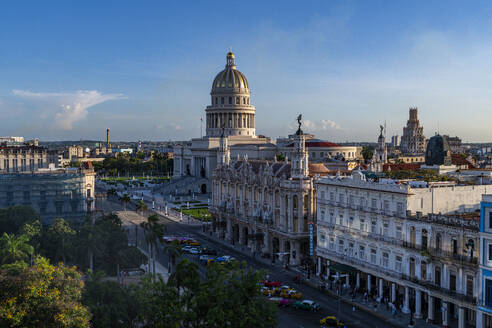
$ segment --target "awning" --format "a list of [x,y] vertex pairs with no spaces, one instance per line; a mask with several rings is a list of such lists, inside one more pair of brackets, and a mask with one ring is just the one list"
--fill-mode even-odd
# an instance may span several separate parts
[[336,264],[332,264],[328,266],[328,269],[330,269],[330,271],[334,271],[342,274],[347,273],[351,273],[359,271],[355,268],[351,266],[337,263]]

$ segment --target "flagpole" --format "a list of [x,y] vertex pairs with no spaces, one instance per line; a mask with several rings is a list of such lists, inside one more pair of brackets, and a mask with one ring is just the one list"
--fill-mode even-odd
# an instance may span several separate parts
[[203,138],[202,127],[203,119],[201,116],[200,121],[201,119],[200,124],[200,132],[201,138]]

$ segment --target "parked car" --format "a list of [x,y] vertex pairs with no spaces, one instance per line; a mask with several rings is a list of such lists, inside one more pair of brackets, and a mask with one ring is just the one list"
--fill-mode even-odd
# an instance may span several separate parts
[[189,253],[193,254],[197,255],[195,254],[199,254],[201,253],[201,249],[194,247],[190,249],[189,252]]
[[192,247],[187,245],[185,246],[184,246],[181,248],[182,252],[186,252],[189,253],[192,248]]
[[264,280],[266,281],[263,281],[264,286],[271,288],[272,287],[279,287],[281,286],[281,282],[275,281],[270,281]]
[[337,317],[333,316],[328,316],[321,319],[320,318],[320,323],[321,327],[326,328],[337,328],[346,326],[344,324],[344,323],[338,320]]
[[302,293],[293,289],[284,289],[286,290],[281,290],[279,296],[285,298],[295,299],[300,300],[302,297]]
[[302,309],[304,310],[317,311],[320,309],[320,305],[317,303],[311,300],[304,300],[302,301],[296,301],[293,305],[294,308]]
[[209,255],[202,255],[199,257],[199,261],[207,263],[210,260],[215,258]]

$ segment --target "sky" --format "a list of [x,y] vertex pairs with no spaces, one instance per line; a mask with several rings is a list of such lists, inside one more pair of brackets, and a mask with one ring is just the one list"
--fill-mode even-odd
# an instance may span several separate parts
[[459,136],[466,142],[492,142],[492,2],[486,1],[214,1],[86,1],[4,1],[0,5],[0,134],[54,140],[105,139],[106,128],[110,128],[112,140],[184,140],[200,136],[200,118],[205,118],[205,108],[210,102],[210,91],[213,77],[225,67],[225,56],[230,47],[235,54],[238,69],[246,75],[251,89],[251,102],[256,108],[256,133],[276,138],[294,132],[296,115],[303,113],[305,131],[334,142],[377,140],[380,124],[386,123],[388,136],[402,133],[410,107],[418,107],[420,120],[427,138],[438,133]]

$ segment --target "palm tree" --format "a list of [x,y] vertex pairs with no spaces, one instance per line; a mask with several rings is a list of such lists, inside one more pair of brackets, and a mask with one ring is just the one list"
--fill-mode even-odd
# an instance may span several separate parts
[[141,210],[142,212],[142,216],[146,210],[147,212],[148,207],[146,203],[142,200],[140,200],[139,203],[136,208],[137,211]]
[[148,245],[149,251],[149,256],[152,260],[153,272],[153,276],[155,280],[155,259],[157,246],[158,242],[162,239],[163,233],[163,225],[158,222],[159,220],[157,214],[153,214],[148,217],[146,222],[143,222],[139,225],[145,230],[145,239]]
[[176,259],[181,255],[182,251],[181,245],[176,240],[164,247],[164,251],[168,253],[169,259],[169,266],[168,264],[169,273],[172,273],[174,269],[176,263]]
[[13,263],[20,260],[20,261],[24,260],[34,253],[34,248],[28,243],[29,237],[25,234],[18,236],[11,234],[4,233],[0,239],[1,248],[0,251],[0,258],[2,264],[8,264]]
[[130,201],[131,200],[128,194],[124,194],[121,198],[121,200],[124,204],[124,209],[126,212],[126,207],[127,205]]

